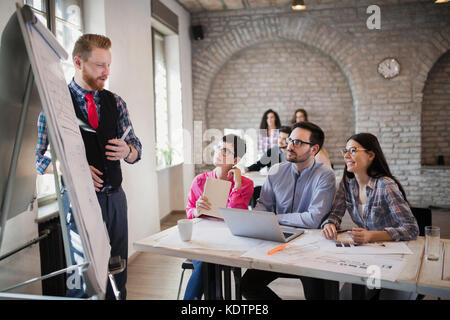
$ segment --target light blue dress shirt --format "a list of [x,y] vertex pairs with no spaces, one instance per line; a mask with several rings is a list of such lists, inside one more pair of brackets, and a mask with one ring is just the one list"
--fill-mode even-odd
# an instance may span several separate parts
[[321,223],[328,215],[331,209],[336,190],[336,183],[334,171],[324,164],[315,160],[310,166],[299,172],[293,163],[289,162],[285,162],[274,165],[270,170],[267,178],[262,188],[255,210],[275,212],[280,224],[304,228],[320,228]]

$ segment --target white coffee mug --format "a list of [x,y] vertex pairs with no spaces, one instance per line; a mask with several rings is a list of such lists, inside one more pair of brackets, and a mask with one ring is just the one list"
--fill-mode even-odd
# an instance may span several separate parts
[[180,237],[182,241],[187,241],[191,240],[192,236],[193,226],[193,220],[189,219],[182,219],[177,221],[178,229]]

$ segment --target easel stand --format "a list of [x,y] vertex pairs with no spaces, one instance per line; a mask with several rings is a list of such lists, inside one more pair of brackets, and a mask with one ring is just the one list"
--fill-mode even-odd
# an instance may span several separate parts
[[[11,206],[20,152],[23,146],[23,142],[26,126],[26,121],[29,110],[33,89],[36,85],[39,90],[40,102],[44,103],[42,88],[43,84],[35,82],[34,68],[29,66],[26,83],[14,145],[10,163],[6,186],[2,195],[2,201],[0,214],[0,248],[1,248],[5,233],[5,228],[8,217],[11,212]],[[51,278],[64,273],[72,272],[76,270],[86,279],[85,275],[92,262],[84,254],[84,261],[78,264],[74,264],[71,259],[69,240],[63,203],[60,191],[56,192],[59,210],[59,216],[61,227],[66,265],[67,267],[48,274],[43,276],[34,278],[5,288],[0,288],[0,298],[17,299],[66,299],[66,297],[55,297],[39,295],[28,295],[9,293],[13,290],[33,283]],[[4,44],[3,38],[7,38],[6,48],[0,48],[6,57],[13,56],[10,50],[17,50],[17,43],[21,44],[19,50],[27,50],[29,55],[31,43],[30,38],[26,31],[26,24],[31,24],[35,25],[37,29],[41,28],[41,33],[49,32],[40,24],[29,6],[22,6],[17,4],[17,11],[11,18],[4,32],[2,39],[2,47]],[[50,143],[52,146],[51,152],[56,190],[61,190],[56,164],[58,150],[53,130],[49,125],[48,135]],[[45,234],[1,256],[0,261],[38,242],[47,236]],[[121,297],[117,289],[113,274],[123,271],[124,268],[116,268],[108,272],[108,277],[115,294],[117,300]],[[33,65],[33,60],[36,57],[28,57],[30,60],[23,61],[24,65]],[[86,252],[86,240],[81,236],[83,251]],[[102,299],[103,295],[93,294],[90,299]],[[46,37],[51,40],[50,43],[56,41],[52,35]],[[75,216],[76,227],[80,226],[78,218]],[[10,49],[8,40],[12,43]],[[24,43],[20,43],[21,38]],[[37,132],[37,127],[33,129]],[[3,64],[7,67],[7,63]]]
[[[25,126],[25,120],[27,116],[34,79],[32,71],[30,67],[23,104],[21,109],[21,113],[14,146],[6,188],[3,196],[0,235],[0,249],[1,247],[5,232],[6,219],[9,214],[12,196],[12,192],[14,185],[19,155],[22,144]],[[82,263],[77,265],[72,265],[70,257],[67,230],[60,193],[57,192],[60,219],[61,223],[67,268],[62,269],[40,277],[34,278],[7,288],[0,289],[0,293],[5,293],[13,290],[33,283],[39,281],[45,280],[55,276],[75,270],[79,268],[83,271],[89,264],[89,262]],[[7,258],[32,245],[38,242],[46,236],[42,236],[37,239],[33,240],[26,244],[0,257],[0,261]],[[55,184],[59,191],[59,181],[56,169],[55,161],[53,160]],[[2,294],[4,298],[14,298],[17,296],[13,294],[8,295]],[[52,156],[55,160],[57,158],[52,150]],[[42,299],[48,296],[41,296]]]

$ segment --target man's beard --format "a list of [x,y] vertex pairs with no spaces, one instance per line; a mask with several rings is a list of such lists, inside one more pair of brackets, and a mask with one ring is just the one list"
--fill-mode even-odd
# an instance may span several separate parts
[[[286,160],[289,162],[296,163],[301,163],[309,160],[309,156],[308,153],[306,153],[302,155],[298,155],[294,152],[290,152],[289,150],[285,151],[287,152]],[[294,155],[296,157],[289,157],[290,155]]]
[[103,90],[104,86],[104,84],[103,83],[99,83],[98,80],[102,77],[94,78],[87,74],[87,73],[83,68],[82,73],[82,78],[85,83],[91,88],[95,91],[99,91]]

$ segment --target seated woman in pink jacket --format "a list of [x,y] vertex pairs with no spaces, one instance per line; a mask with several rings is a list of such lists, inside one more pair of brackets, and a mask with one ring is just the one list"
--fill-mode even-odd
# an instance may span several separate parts
[[[207,210],[211,210],[211,204],[203,193],[207,177],[231,181],[231,187],[227,205],[228,208],[233,208],[248,209],[249,202],[253,193],[253,181],[245,177],[242,177],[239,169],[234,167],[244,155],[246,150],[245,141],[237,136],[231,134],[223,137],[221,142],[215,147],[214,160],[215,169],[211,171],[200,174],[196,176],[192,183],[187,205],[186,210],[188,218],[192,219],[200,216],[197,210],[200,208]],[[203,263],[200,261],[193,260],[194,270],[187,285],[184,299],[187,300],[201,299],[203,293],[202,272],[202,267]]]

